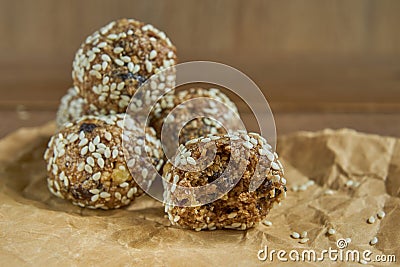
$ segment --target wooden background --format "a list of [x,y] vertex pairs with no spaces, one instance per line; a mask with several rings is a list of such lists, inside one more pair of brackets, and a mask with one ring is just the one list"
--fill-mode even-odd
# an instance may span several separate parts
[[[300,130],[349,127],[367,132],[400,136],[400,1],[394,0],[308,0],[279,1],[249,0],[85,0],[58,1],[46,0],[0,0],[0,114],[1,118],[0,137],[22,126],[39,125],[54,118],[59,99],[71,84],[71,67],[74,54],[82,41],[95,30],[112,20],[123,17],[135,18],[152,24],[166,32],[178,49],[178,55],[181,62],[192,60],[212,60],[228,64],[246,73],[261,87],[275,114],[279,134]],[[244,113],[244,118],[251,122],[248,115]]]

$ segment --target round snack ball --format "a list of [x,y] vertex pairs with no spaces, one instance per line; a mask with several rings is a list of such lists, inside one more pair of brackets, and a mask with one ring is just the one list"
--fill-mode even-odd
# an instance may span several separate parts
[[[181,124],[183,127],[179,129],[179,143],[182,144],[192,139],[209,134],[223,134],[227,133],[225,127],[230,130],[239,130],[241,125],[240,119],[236,105],[223,93],[219,89],[213,88],[208,89],[200,88],[191,88],[176,93],[173,99],[173,106],[168,106],[171,96],[164,96],[159,102],[165,107],[160,113],[159,117],[154,116],[150,124],[156,131],[158,136],[161,136],[162,131],[166,131],[166,135],[170,135],[177,131],[176,126]],[[185,120],[198,113],[204,114],[206,116],[191,119],[187,124]],[[165,125],[165,129],[161,128]],[[210,119],[215,118],[216,120]]]
[[[88,116],[83,118],[75,123],[68,123],[50,139],[44,158],[47,163],[48,176],[47,180],[49,191],[60,198],[71,200],[73,204],[83,207],[107,209],[118,208],[127,205],[137,197],[143,194],[143,190],[138,186],[130,171],[133,166],[137,169],[141,169],[144,164],[143,160],[146,152],[150,157],[152,163],[159,169],[163,163],[160,157],[162,153],[160,143],[155,137],[155,131],[149,128],[145,132],[132,121],[128,127],[123,123],[124,118],[123,114],[104,116]],[[134,158],[127,159],[129,163],[126,163],[122,147],[122,138],[128,135],[132,144],[139,148]],[[153,178],[149,177],[146,181],[151,182]],[[147,177],[134,177],[139,180]]]
[[67,93],[62,97],[56,116],[56,123],[58,129],[62,128],[65,123],[74,122],[82,118],[83,115],[88,115],[86,109],[87,105],[85,100],[78,95],[78,91],[76,87],[71,87],[73,88],[68,89]]
[[[211,135],[190,141],[180,149],[179,159],[174,161],[175,166],[170,162],[166,163],[163,169],[165,210],[171,223],[180,227],[192,229],[198,231],[202,230],[229,229],[244,230],[254,226],[258,222],[265,219],[273,205],[280,202],[286,195],[286,182],[282,165],[279,161],[277,154],[272,152],[271,146],[259,134],[241,132],[229,135]],[[214,183],[214,187],[207,188],[209,194],[222,194],[217,200],[207,203],[205,194],[190,195],[185,187],[193,188],[208,185],[223,178],[222,185],[226,186],[235,176],[240,178],[236,185],[226,194]],[[199,159],[207,149],[216,146],[216,156],[212,159],[211,164]],[[221,178],[225,170],[230,168],[234,173]],[[243,152],[246,157],[233,156],[239,149]],[[237,174],[240,164],[244,172]],[[177,186],[183,187],[184,190],[178,190]],[[169,185],[164,181],[170,181]],[[185,165],[186,169],[180,167]]]
[[[124,113],[131,98],[139,87],[152,75],[166,69],[170,70],[174,80],[174,71],[169,68],[177,63],[176,48],[165,34],[149,24],[145,24],[141,22],[131,19],[121,19],[110,23],[88,37],[76,53],[73,65],[72,77],[75,85],[79,90],[79,94],[90,104],[90,108],[96,110],[114,111],[118,113]],[[165,90],[157,88],[150,94],[159,95],[159,91]]]

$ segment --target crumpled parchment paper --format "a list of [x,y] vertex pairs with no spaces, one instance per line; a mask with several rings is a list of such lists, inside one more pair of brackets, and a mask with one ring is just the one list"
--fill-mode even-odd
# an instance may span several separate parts
[[[41,159],[49,137],[54,131],[54,124],[50,123],[41,127],[21,129],[0,141],[0,266],[40,265],[64,265],[153,266],[265,266],[271,263],[270,259],[261,262],[257,256],[260,249],[293,250],[337,248],[336,241],[341,238],[351,237],[352,241],[347,248],[361,250],[370,249],[374,254],[392,254],[400,258],[400,234],[398,227],[400,220],[400,139],[363,134],[350,130],[326,130],[316,133],[302,132],[282,137],[278,141],[278,152],[285,168],[288,185],[287,198],[272,210],[268,219],[272,222],[272,226],[259,225],[255,228],[247,231],[228,230],[224,231],[197,232],[170,227],[160,203],[146,196],[140,198],[127,208],[111,211],[82,209],[51,195],[47,189],[45,178],[45,162]],[[334,263],[327,258],[322,262],[301,262],[301,266],[348,266],[348,263]],[[304,245],[289,236],[293,231],[299,232],[307,231],[310,240]],[[387,212],[385,218],[369,225],[366,220],[380,210]],[[304,191],[294,192],[290,188],[304,184],[311,179],[316,182]],[[274,258],[272,262],[275,266],[299,266],[299,262],[281,262]],[[374,246],[370,246],[369,242],[376,235],[380,241]],[[331,226],[336,230],[336,234],[329,236],[325,233]],[[333,194],[325,194],[328,189],[333,190]],[[350,263],[356,267],[360,264]]]

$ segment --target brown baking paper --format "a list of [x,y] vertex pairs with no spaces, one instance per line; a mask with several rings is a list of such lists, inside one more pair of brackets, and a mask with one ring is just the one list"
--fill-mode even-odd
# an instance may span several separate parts
[[[51,123],[42,127],[21,129],[0,141],[0,266],[41,265],[106,265],[110,266],[129,265],[147,266],[151,265],[164,266],[266,266],[272,261],[260,261],[257,256],[258,251],[267,245],[268,249],[299,250],[313,248],[317,250],[336,248],[336,239],[349,237],[353,240],[347,248],[362,250],[369,249],[375,254],[392,254],[400,257],[400,233],[398,229],[400,218],[400,139],[362,134],[351,130],[325,131],[314,133],[302,132],[280,138],[278,142],[278,152],[285,168],[288,185],[287,197],[280,206],[273,209],[268,218],[274,224],[268,227],[262,224],[248,231],[237,231],[233,230],[197,232],[170,227],[160,203],[148,197],[141,197],[127,208],[111,211],[82,209],[51,195],[47,189],[45,178],[45,162],[41,159],[49,137],[54,131],[55,126]],[[347,263],[334,263],[326,258],[323,262],[302,262],[301,266],[341,266]],[[305,245],[289,236],[294,231],[298,232],[307,231],[310,239]],[[312,178],[316,183],[302,192],[294,192],[289,189],[294,185],[300,185]],[[371,225],[365,221],[382,208],[387,216]],[[279,266],[299,266],[300,264],[291,261],[283,263],[275,259],[271,262]],[[336,229],[336,234],[327,237],[326,232],[329,227]],[[375,235],[380,241],[373,247],[368,244]],[[349,179],[359,183],[358,187],[345,185]],[[333,189],[334,195],[324,195],[327,189]]]

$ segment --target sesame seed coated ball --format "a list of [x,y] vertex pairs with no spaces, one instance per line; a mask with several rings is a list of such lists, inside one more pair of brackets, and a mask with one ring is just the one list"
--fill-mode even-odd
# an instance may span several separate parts
[[[203,230],[228,229],[244,230],[253,227],[257,223],[265,219],[273,205],[280,202],[286,195],[286,182],[282,165],[279,161],[277,154],[272,152],[271,147],[260,135],[253,133],[238,132],[230,135],[211,135],[190,141],[185,146],[180,148],[180,153],[175,160],[174,165],[170,162],[166,163],[163,169],[165,209],[171,223],[179,227],[193,229],[197,231]],[[212,202],[205,201],[207,195],[201,194],[190,195],[185,188],[194,188],[214,184],[205,191],[212,195],[222,192],[219,187],[228,185],[235,176],[240,178],[236,185],[216,200]],[[216,146],[216,154],[210,164],[199,159],[212,146]],[[231,173],[224,176],[223,174],[226,169],[231,169]],[[234,155],[240,150],[245,157]],[[241,174],[237,172],[242,166],[244,170]],[[223,179],[221,184],[215,184],[219,179]],[[250,191],[252,185],[257,187]],[[184,187],[180,191],[177,186]],[[181,169],[183,165],[187,169]],[[164,181],[170,181],[169,185]]]
[[91,109],[99,111],[104,110],[119,113],[125,112],[131,98],[139,87],[152,75],[166,69],[176,64],[177,60],[176,53],[176,49],[164,32],[160,31],[151,25],[147,24],[131,19],[121,19],[110,23],[88,37],[76,53],[73,65],[72,77],[75,85],[79,90],[79,95],[83,97],[90,105]]
[[77,121],[77,120],[81,119],[83,115],[87,113],[87,104],[85,100],[78,95],[76,88],[72,87],[73,88],[68,89],[67,93],[62,97],[56,116],[56,120],[57,128],[61,128],[64,124]]
[[[73,204],[83,207],[107,209],[118,208],[127,205],[137,197],[143,194],[143,190],[138,185],[135,179],[146,179],[150,185],[154,177],[132,177],[130,170],[133,168],[142,170],[144,164],[143,159],[147,154],[150,158],[153,165],[159,170],[163,163],[160,157],[162,153],[160,143],[155,137],[155,131],[150,128],[146,129],[146,133],[132,121],[128,125],[124,124],[124,114],[104,116],[88,116],[83,118],[75,123],[68,123],[50,139],[44,158],[47,163],[47,169],[48,175],[47,179],[49,191],[60,198],[71,200]],[[122,145],[122,137],[131,138],[130,142],[136,153],[125,161]]]
[[[192,139],[209,134],[223,134],[227,133],[227,129],[232,130],[239,130],[241,125],[240,119],[236,105],[223,93],[219,89],[213,88],[208,89],[200,88],[192,88],[177,92],[173,98],[173,106],[169,105],[171,96],[164,96],[159,102],[163,101],[167,104],[162,105],[165,107],[158,116],[154,116],[150,124],[156,131],[158,136],[161,136],[162,126],[167,126],[163,130],[167,133],[179,130],[179,143],[182,144]],[[185,123],[186,118],[190,118],[192,116],[200,113],[206,116],[193,119]],[[182,129],[175,129],[176,125],[183,125]],[[168,117],[173,108],[177,108],[175,114],[174,112]],[[164,123],[167,118],[167,122],[173,122],[172,124]]]

